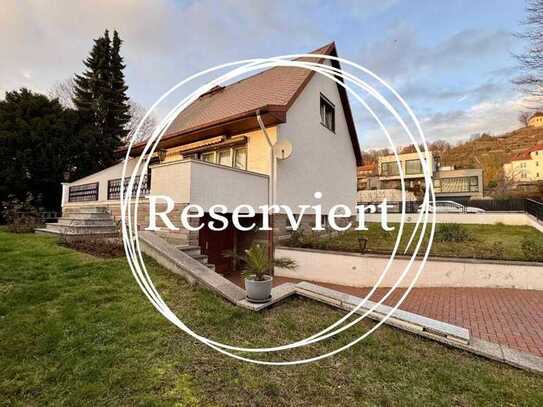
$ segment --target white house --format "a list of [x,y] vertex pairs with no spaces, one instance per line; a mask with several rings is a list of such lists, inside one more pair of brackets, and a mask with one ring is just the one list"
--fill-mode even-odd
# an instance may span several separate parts
[[525,150],[513,157],[509,163],[505,163],[503,166],[505,178],[510,182],[543,182],[543,144],[538,144]]
[[[187,204],[198,204],[206,210],[214,204],[224,204],[230,209],[241,204],[256,206],[268,203],[268,189],[271,169],[275,164],[276,172],[274,190],[275,204],[287,204],[293,208],[301,204],[311,205],[320,203],[325,211],[337,204],[345,204],[353,207],[356,203],[356,167],[361,164],[361,154],[351,110],[345,89],[327,78],[306,69],[290,67],[275,67],[225,86],[216,87],[199,98],[176,118],[161,140],[146,179],[146,193],[153,195],[168,195],[174,199],[176,205],[172,220]],[[120,180],[123,161],[114,166],[79,180],[64,185],[63,213],[74,213],[84,207],[105,207],[116,218],[120,216],[119,204]],[[230,228],[220,233],[204,228],[199,233],[180,231],[176,236],[182,244],[199,244],[211,263],[219,266],[223,260],[220,254],[222,250],[243,247],[256,236]],[[293,148],[291,156],[285,160],[271,159],[269,145],[257,122],[258,110],[273,142],[290,141]],[[312,53],[337,56],[335,43],[330,43]],[[275,234],[281,234],[284,229],[284,217],[276,216],[274,224]],[[140,217],[142,226],[148,223],[148,208],[142,200]],[[139,143],[130,153],[135,157],[142,152],[145,143]],[[322,199],[315,199],[313,194],[318,191],[322,193]],[[332,65],[339,68],[339,62],[333,61]],[[127,152],[119,150],[119,158]]]

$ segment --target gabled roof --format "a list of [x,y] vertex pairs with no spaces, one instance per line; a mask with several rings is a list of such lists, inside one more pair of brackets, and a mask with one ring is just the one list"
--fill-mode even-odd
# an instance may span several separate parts
[[516,161],[530,160],[531,159],[531,155],[530,155],[532,152],[539,151],[543,150],[543,144],[537,144],[533,146],[522,151],[511,158],[511,162]]
[[[292,67],[275,67],[261,72],[226,86],[217,86],[201,96],[183,111],[172,123],[161,140],[159,148],[167,148],[208,137],[221,134],[234,134],[259,129],[256,119],[256,112],[260,111],[265,124],[271,126],[286,122],[286,113],[303,90],[315,72],[308,69]],[[353,148],[358,166],[362,163],[359,144],[346,91],[342,86],[338,85],[338,89],[348,127]],[[311,52],[313,54],[337,56],[335,43],[333,42]],[[146,143],[142,142],[134,147],[134,155],[139,154]],[[322,62],[323,58],[308,58],[300,59],[312,62]],[[340,68],[339,62],[332,61],[333,67]]]

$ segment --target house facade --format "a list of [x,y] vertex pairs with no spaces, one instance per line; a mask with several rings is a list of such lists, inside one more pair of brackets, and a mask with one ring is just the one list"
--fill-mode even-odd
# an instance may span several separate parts
[[[360,149],[349,103],[345,89],[327,78],[306,69],[290,67],[275,67],[226,86],[218,86],[203,94],[177,117],[166,131],[157,148],[144,180],[144,189],[140,195],[167,195],[175,201],[175,208],[168,217],[178,219],[182,210],[190,203],[203,207],[206,215],[195,222],[205,222],[211,205],[226,205],[230,217],[232,209],[245,203],[255,208],[268,204],[270,189],[273,193],[275,204],[290,206],[296,214],[298,205],[321,205],[326,212],[336,204],[345,204],[353,208],[356,204],[356,171],[361,162]],[[119,202],[123,161],[116,165],[79,180],[63,185],[63,211],[86,207],[104,207],[118,220],[120,216]],[[205,227],[198,232],[183,230],[176,232],[166,230],[158,232],[182,245],[200,245],[212,261],[221,262],[220,253],[227,249],[239,249],[259,237],[257,233],[237,231],[232,228],[222,232],[213,232]],[[269,145],[257,121],[258,112],[273,143],[288,141],[292,144],[292,154],[285,161],[271,157]],[[286,232],[286,215],[274,216],[274,234],[278,236]],[[137,220],[141,227],[148,225],[148,204],[142,198]],[[132,157],[127,164],[129,174],[146,143],[138,143],[131,151]],[[331,43],[312,53],[337,56],[335,44]],[[273,167],[275,175],[273,186],[270,178]],[[315,192],[322,192],[322,199],[315,198]],[[119,157],[123,157],[127,150],[119,150]],[[340,68],[336,61],[327,64]],[[307,58],[312,62],[321,61],[317,58]],[[263,214],[256,213],[257,223]]]
[[533,114],[528,121],[528,126],[533,127],[542,127],[543,125],[543,112],[537,112]]
[[503,167],[505,179],[510,182],[517,183],[524,183],[539,182],[543,181],[543,144],[538,144],[514,156],[509,163],[505,163]]
[[[479,199],[483,197],[483,176],[482,169],[457,169],[451,166],[441,166],[438,156],[431,154],[428,164],[436,198],[443,200],[460,200]],[[412,193],[419,200],[424,192],[425,184],[423,169],[418,153],[408,153],[397,155],[403,172],[406,190]],[[368,189],[372,190],[395,191],[401,189],[401,180],[399,167],[395,155],[380,156],[377,163],[377,180],[371,181],[375,186]],[[369,195],[366,193],[359,193],[359,200]],[[389,202],[397,194],[387,194]]]

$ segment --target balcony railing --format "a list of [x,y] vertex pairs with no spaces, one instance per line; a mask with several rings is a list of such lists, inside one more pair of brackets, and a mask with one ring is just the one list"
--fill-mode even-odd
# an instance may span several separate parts
[[[119,200],[121,195],[121,178],[116,179],[108,180],[107,200]],[[140,190],[140,196],[144,196],[150,193],[150,177],[144,175],[143,177],[142,186]],[[140,180],[140,176],[136,176],[134,182],[133,187],[131,193],[131,197],[135,197]],[[123,191],[124,194],[127,195],[130,178],[126,177],[124,180]]]
[[99,192],[99,182],[94,182],[96,183],[92,183],[74,186],[69,186],[69,191],[68,202],[76,202],[97,201]]

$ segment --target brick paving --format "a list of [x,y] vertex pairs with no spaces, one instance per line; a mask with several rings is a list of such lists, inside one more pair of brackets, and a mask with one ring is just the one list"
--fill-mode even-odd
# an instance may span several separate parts
[[[543,292],[534,290],[503,289],[497,288],[414,288],[400,307],[401,309],[431,318],[468,328],[472,336],[495,343],[501,344],[520,351],[527,352],[543,357]],[[313,282],[313,283],[357,296],[365,296],[370,290],[366,288],[359,288]],[[405,289],[398,289],[384,302],[388,305],[395,305]],[[369,300],[377,301],[389,290],[385,288],[379,288]],[[297,282],[301,280],[274,277],[274,286],[287,282]],[[233,274],[226,277],[237,284],[243,286],[239,275]]]

